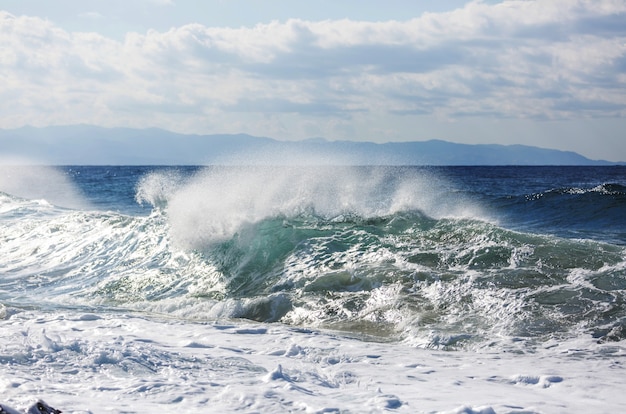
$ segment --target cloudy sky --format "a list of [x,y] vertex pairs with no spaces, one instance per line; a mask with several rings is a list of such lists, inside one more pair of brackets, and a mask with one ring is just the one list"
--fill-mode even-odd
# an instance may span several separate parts
[[133,127],[158,127],[183,133],[246,133],[288,141],[320,136],[332,140],[357,140],[378,142],[438,139],[466,143],[522,144],[576,151],[591,158],[626,162],[626,0],[512,0],[508,1],[372,0],[54,0],[3,0],[0,4],[0,128],[78,124]]

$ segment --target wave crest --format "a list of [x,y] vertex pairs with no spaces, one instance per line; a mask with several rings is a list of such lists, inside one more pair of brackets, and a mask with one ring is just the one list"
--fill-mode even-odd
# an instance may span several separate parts
[[200,249],[213,243],[229,239],[245,225],[273,217],[313,216],[329,220],[352,216],[364,218],[383,217],[402,211],[421,211],[432,217],[476,217],[481,215],[477,207],[446,190],[447,183],[427,172],[407,169],[399,174],[397,169],[379,168],[355,168],[327,167],[323,168],[267,167],[215,167],[205,169],[186,179],[178,175],[158,173],[147,176],[140,183],[137,194],[137,201],[146,201],[158,207],[167,207],[173,241],[186,249]]

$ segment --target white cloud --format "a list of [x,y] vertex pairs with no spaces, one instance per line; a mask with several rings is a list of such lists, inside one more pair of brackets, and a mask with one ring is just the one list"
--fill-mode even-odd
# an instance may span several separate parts
[[[44,19],[0,13],[0,112],[0,127],[77,123],[91,123],[103,125],[156,126],[187,132],[248,132],[264,135],[279,134],[297,139],[311,131],[345,134],[387,130],[392,119],[423,114],[447,122],[474,116],[495,119],[572,119],[602,117],[626,117],[626,24],[626,2],[611,0],[508,1],[493,5],[475,1],[460,9],[445,13],[427,14],[404,21],[369,22],[348,20],[309,21],[296,19],[233,29],[190,24],[164,32],[130,33],[121,42],[93,33],[70,33]],[[358,122],[379,119],[381,124],[372,129]],[[394,131],[393,136],[408,135],[409,131]]]

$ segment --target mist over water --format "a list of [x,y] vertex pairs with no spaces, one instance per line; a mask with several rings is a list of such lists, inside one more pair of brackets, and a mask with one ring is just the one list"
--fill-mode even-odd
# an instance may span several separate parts
[[60,207],[83,209],[89,208],[90,204],[84,197],[65,173],[53,167],[42,166],[38,165],[14,165],[0,160],[0,192],[31,200],[41,200]]

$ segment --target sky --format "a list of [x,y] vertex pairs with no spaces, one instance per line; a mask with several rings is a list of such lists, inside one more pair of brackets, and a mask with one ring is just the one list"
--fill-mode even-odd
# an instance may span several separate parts
[[468,144],[520,144],[575,151],[592,159],[626,162],[626,0],[513,0],[505,1],[375,0],[202,0],[1,0],[0,5],[0,129],[36,126],[87,124],[108,127],[161,128],[186,134],[245,133],[287,141],[318,137],[334,140],[383,142],[439,139]]

